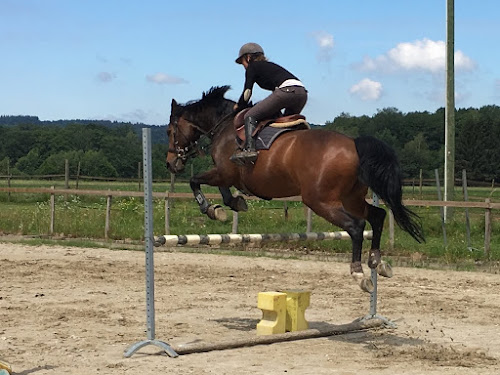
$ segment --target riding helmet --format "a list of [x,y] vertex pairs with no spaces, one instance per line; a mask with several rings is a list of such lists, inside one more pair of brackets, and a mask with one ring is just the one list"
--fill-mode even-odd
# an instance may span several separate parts
[[263,49],[259,44],[255,43],[246,43],[240,48],[238,57],[235,61],[236,63],[241,64],[241,61],[244,55],[249,54],[260,53],[264,54],[264,50]]

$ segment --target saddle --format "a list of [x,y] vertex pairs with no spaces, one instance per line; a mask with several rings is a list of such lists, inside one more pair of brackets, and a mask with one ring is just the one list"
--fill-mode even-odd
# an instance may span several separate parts
[[[277,129],[277,132],[282,133],[278,130],[280,129],[288,131],[291,130],[310,129],[310,127],[306,120],[305,116],[298,114],[292,114],[294,115],[282,116],[275,116],[277,117],[262,120],[258,123],[252,135],[254,137],[266,127],[271,127]],[[238,113],[235,117],[233,122],[236,134],[238,139],[243,142],[245,141],[244,118],[245,115],[250,108],[246,108]]]

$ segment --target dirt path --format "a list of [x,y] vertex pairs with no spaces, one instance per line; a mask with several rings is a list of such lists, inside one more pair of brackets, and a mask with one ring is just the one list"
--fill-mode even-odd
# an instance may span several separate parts
[[[379,312],[397,323],[398,329],[383,329],[334,337],[182,356],[173,360],[152,346],[144,348],[130,358],[124,358],[123,353],[132,344],[146,338],[144,254],[140,252],[41,246],[35,247],[0,242],[1,277],[0,282],[0,358],[11,363],[16,374],[28,375],[59,374],[252,374],[321,374],[358,375],[371,374],[500,374],[500,275],[404,268],[396,268],[394,278],[379,281]],[[300,288],[311,290],[311,305],[305,314],[313,328],[321,325],[347,323],[369,312],[369,298],[350,280],[347,263],[288,260],[174,252],[155,254],[156,286],[156,337],[173,345],[197,340],[214,341],[255,335],[255,326],[262,316],[256,305],[257,292]]]

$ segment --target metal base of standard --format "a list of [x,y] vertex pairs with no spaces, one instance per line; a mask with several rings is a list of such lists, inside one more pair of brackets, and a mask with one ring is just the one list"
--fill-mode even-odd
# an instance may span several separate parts
[[373,315],[370,314],[358,319],[360,322],[365,322],[369,321],[373,319],[377,319],[382,321],[384,327],[393,328],[397,328],[397,327],[396,323],[393,322],[387,318],[383,316],[377,314]]
[[172,348],[172,347],[164,342],[157,340],[145,340],[136,343],[132,345],[129,349],[125,351],[124,356],[127,358],[131,357],[133,353],[134,353],[143,347],[149,345],[154,345],[164,350],[168,356],[174,358],[178,357],[178,355]]

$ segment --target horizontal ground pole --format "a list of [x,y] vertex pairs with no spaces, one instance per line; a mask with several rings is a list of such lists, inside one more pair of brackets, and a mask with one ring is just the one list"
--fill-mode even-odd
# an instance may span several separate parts
[[315,329],[263,336],[258,336],[242,339],[215,342],[215,343],[196,342],[184,344],[172,345],[172,349],[179,355],[231,349],[255,346],[260,345],[266,345],[274,343],[285,342],[334,336],[362,331],[384,326],[385,322],[381,319],[375,318],[365,320],[356,320],[351,323],[333,326],[327,329]]
[[[349,233],[343,231],[337,232],[319,232],[268,234],[226,234],[186,235],[164,235],[156,237],[154,243],[155,246],[197,245],[214,245],[236,243],[255,243],[278,242],[317,240],[335,240],[350,239]],[[363,235],[365,239],[372,239],[372,231],[364,231]]]

